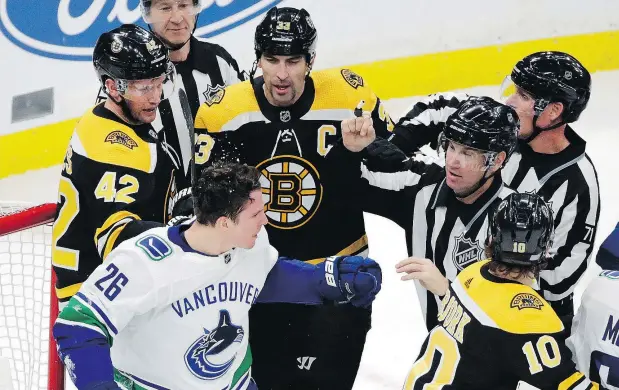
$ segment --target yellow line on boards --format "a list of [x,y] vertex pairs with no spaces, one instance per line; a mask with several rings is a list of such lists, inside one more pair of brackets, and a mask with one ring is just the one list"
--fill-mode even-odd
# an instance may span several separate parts
[[[619,46],[619,30],[512,43],[400,58],[353,65],[348,67],[362,76],[366,82],[382,100],[411,96],[425,95],[435,92],[469,88],[484,85],[499,85],[519,59],[535,51],[548,50],[565,51],[579,59],[592,72],[619,69],[619,52],[613,49]],[[0,137],[0,178],[30,170],[45,168],[61,163],[77,118],[65,121],[15,133]]]

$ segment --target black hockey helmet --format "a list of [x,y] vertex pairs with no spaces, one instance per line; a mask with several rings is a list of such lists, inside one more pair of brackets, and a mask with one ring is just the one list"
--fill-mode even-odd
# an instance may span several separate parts
[[131,24],[124,25],[102,34],[97,41],[93,53],[93,64],[101,82],[105,87],[105,79],[110,78],[115,81],[119,92],[123,93],[127,86],[127,81],[152,79],[166,75],[166,82],[174,80],[174,67],[169,58],[168,50],[160,40],[151,32],[139,26]]
[[479,97],[471,96],[461,104],[457,110],[447,118],[441,141],[442,146],[446,150],[446,141],[450,141],[489,153],[491,158],[487,159],[487,166],[492,165],[497,154],[501,152],[506,152],[505,163],[516,148],[519,128],[519,120],[515,110],[488,97]]
[[305,55],[308,63],[314,58],[316,50],[317,31],[308,12],[304,9],[299,9],[288,7],[279,8],[273,7],[267,13],[265,17],[256,28],[254,45],[255,47],[256,58],[259,59],[264,52],[273,55],[297,55],[301,54]]
[[492,260],[508,264],[520,266],[532,266],[541,264],[546,261],[546,256],[552,244],[554,225],[553,213],[550,207],[539,195],[532,193],[513,193],[501,201],[489,224],[488,235],[489,243],[492,253]]
[[591,76],[585,67],[574,57],[566,53],[555,51],[535,52],[525,57],[516,64],[511,73],[511,79],[515,85],[530,93],[535,100],[534,106],[535,114],[539,116],[549,103],[560,102],[565,106],[562,116],[562,123],[568,123],[575,122],[586,107],[590,98],[591,84]]

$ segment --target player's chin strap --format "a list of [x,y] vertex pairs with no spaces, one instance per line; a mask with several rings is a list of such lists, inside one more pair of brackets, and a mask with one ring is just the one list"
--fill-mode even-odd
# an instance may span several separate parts
[[[547,131],[555,129],[567,123],[562,120],[555,124],[544,128],[538,126],[537,123],[540,115],[548,106],[548,105],[553,102],[549,101],[543,100],[543,108],[534,110],[536,111],[533,118],[533,130],[532,134],[528,138],[524,139],[527,143],[532,141],[534,139],[540,134],[544,131]],[[565,105],[564,108],[565,111]]]
[[534,129],[532,133],[528,138],[524,139],[527,143],[531,142],[534,139],[540,134],[544,131],[547,131],[555,129],[563,125],[568,124],[562,120],[555,124],[548,127],[546,127],[542,128],[537,125],[537,121],[540,115],[536,114],[533,119],[533,127]]
[[488,172],[493,165],[497,154],[491,154],[486,157],[486,168],[482,177],[477,184],[467,191],[463,193],[457,193],[455,194],[458,199],[463,199],[469,196],[474,193],[487,183],[486,182],[501,170],[499,169],[493,173],[488,176],[486,176]]

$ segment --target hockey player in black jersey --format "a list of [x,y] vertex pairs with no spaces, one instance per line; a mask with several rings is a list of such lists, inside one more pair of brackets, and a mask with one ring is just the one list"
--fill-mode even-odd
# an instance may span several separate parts
[[546,263],[553,232],[553,217],[551,208],[538,195],[513,193],[500,203],[490,223],[486,251],[488,259],[468,266],[450,285],[441,280],[440,272],[432,265],[423,271],[409,265],[400,270],[423,282],[438,296],[442,297],[437,326],[433,328],[423,344],[418,358],[407,377],[403,389],[440,388],[458,390],[510,390],[519,388],[519,381],[539,389],[580,390],[598,389],[598,385],[592,382],[576,369],[569,350],[565,344],[565,335],[562,323],[550,305],[531,287]]
[[[572,123],[577,121],[589,101],[591,78],[586,68],[575,58],[565,53],[557,52],[538,52],[525,57],[515,65],[511,74],[504,84],[501,93],[506,103],[516,109],[521,123],[518,148],[502,172],[503,179],[509,187],[519,192],[536,192],[550,203],[556,216],[555,224],[557,235],[550,253],[552,258],[547,268],[541,273],[540,286],[543,295],[569,327],[573,313],[573,295],[574,287],[585,271],[592,251],[600,212],[599,184],[594,164],[586,153],[586,142],[572,129]],[[447,119],[468,96],[464,94],[443,93],[430,96],[417,104],[396,124],[391,141],[409,156],[423,145],[429,143],[434,147]]]
[[52,261],[57,277],[57,295],[61,302],[69,299],[110,251],[123,232],[123,228],[131,221],[141,220],[165,222],[175,167],[165,145],[159,142],[151,124],[155,119],[157,109],[161,101],[173,93],[175,72],[164,45],[153,33],[134,25],[124,25],[101,35],[94,49],[93,65],[109,99],[86,112],[77,124],[68,147],[60,180],[58,200],[58,213],[53,227]]
[[[518,122],[516,112],[511,108],[486,97],[472,97],[462,104],[458,110],[449,117],[441,143],[446,155],[445,166],[407,159],[393,144],[381,138],[370,144],[373,138],[371,130],[366,136],[362,136],[363,128],[357,127],[360,118],[345,121],[343,142],[350,151],[360,150],[367,145],[368,158],[362,169],[362,177],[366,180],[367,188],[362,191],[366,198],[364,210],[387,218],[395,222],[405,230],[409,256],[432,259],[442,274],[452,281],[466,267],[484,258],[483,247],[487,233],[488,217],[500,201],[513,191],[505,187],[501,179],[501,170],[515,148],[517,140]],[[418,294],[428,330],[436,324],[436,315],[440,300],[421,285],[416,284]],[[369,128],[370,119],[365,119]]]
[[[211,104],[226,86],[242,81],[245,77],[239,69],[237,62],[226,49],[216,44],[204,41],[193,36],[204,0],[140,0],[140,6],[143,18],[151,30],[170,50],[170,58],[176,68],[177,77],[176,84],[176,92],[159,106],[159,115],[153,125],[161,140],[168,144],[179,168],[175,184],[179,190],[190,187],[191,173],[190,165],[193,149],[193,135],[190,130],[200,105],[204,103]],[[106,96],[101,90],[99,100],[105,100]]]
[[[360,184],[360,154],[349,153],[340,142],[342,119],[353,118],[355,106],[373,117],[376,132],[387,138],[392,123],[381,102],[362,77],[347,69],[311,71],[315,59],[317,31],[307,11],[293,8],[271,8],[256,29],[255,40],[256,60],[254,70],[261,69],[262,74],[228,88],[212,101],[201,106],[196,119],[197,149],[195,161],[203,165],[222,160],[244,162],[258,167],[261,172],[268,221],[267,229],[272,245],[284,256],[315,263],[330,255],[350,255],[367,253],[368,245],[361,206],[350,199],[351,191]],[[260,389],[349,389],[353,386],[370,323],[370,310],[344,305],[315,308],[281,304],[263,304],[252,307],[250,340],[254,361],[252,372]]]

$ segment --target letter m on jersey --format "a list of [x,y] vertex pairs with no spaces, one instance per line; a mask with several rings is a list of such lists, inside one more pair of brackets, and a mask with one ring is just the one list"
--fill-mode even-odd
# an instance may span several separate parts
[[149,235],[142,238],[136,242],[136,246],[142,249],[151,259],[155,261],[159,261],[169,256],[172,252],[172,248],[161,238],[157,236],[153,235]]

